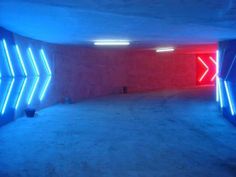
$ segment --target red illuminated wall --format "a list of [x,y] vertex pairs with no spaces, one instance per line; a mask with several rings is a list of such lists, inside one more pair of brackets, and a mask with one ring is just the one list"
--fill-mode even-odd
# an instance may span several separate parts
[[179,47],[177,51],[172,53],[164,53],[160,54],[156,53],[154,49],[126,48],[100,48],[91,46],[89,47],[58,45],[54,45],[26,39],[16,36],[16,40],[22,45],[28,46],[27,45],[32,44],[39,47],[43,45],[47,53],[52,69],[54,75],[48,93],[46,105],[62,101],[66,97],[70,97],[74,101],[78,101],[85,98],[114,94],[118,94],[122,92],[122,87],[127,86],[129,92],[142,92],[154,90],[173,89],[191,87],[196,86],[196,70],[197,66],[196,57],[196,52],[204,52],[203,49],[215,50],[215,46],[205,47],[207,46],[197,46]]
[[129,92],[140,92],[156,90],[171,89],[188,87],[192,87],[196,85],[196,69],[195,55],[191,54],[177,54],[173,53],[167,54],[158,54],[153,50],[127,49],[110,49],[78,47],[66,47],[62,46],[54,49],[55,66],[56,70],[56,84],[60,91],[62,96],[67,96],[71,97],[75,100],[79,100],[82,98],[92,97],[111,94],[118,94],[122,92],[122,87],[127,86]]

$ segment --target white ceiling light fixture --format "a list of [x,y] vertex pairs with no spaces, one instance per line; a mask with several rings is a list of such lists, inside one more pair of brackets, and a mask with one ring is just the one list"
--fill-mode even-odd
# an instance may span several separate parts
[[162,48],[157,48],[156,51],[158,53],[167,52],[171,52],[175,51],[175,48],[173,47],[160,47]]
[[128,40],[122,40],[108,39],[105,39],[101,40],[95,40],[94,43],[95,46],[126,46],[130,45],[130,41]]

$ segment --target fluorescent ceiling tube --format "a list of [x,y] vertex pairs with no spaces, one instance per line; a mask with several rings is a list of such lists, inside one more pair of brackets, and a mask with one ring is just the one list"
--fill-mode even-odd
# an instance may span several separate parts
[[96,40],[94,41],[94,45],[99,46],[126,46],[130,45],[130,41],[126,40],[113,40],[107,39],[109,40],[104,39],[106,40]]
[[156,52],[160,53],[163,52],[171,52],[175,50],[173,47],[160,47],[162,48],[158,48],[157,47]]

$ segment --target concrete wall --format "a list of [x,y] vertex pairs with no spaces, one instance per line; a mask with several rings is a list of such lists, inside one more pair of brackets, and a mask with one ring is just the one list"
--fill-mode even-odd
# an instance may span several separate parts
[[26,39],[15,35],[16,42],[24,48],[30,45],[38,48],[42,46],[45,50],[48,56],[54,75],[44,105],[55,103],[62,100],[66,97],[70,97],[74,101],[78,101],[82,99],[112,94],[118,94],[122,92],[122,87],[127,86],[129,92],[141,92],[153,90],[170,89],[188,87],[193,87],[196,83],[195,54],[181,53],[169,53],[157,54],[155,50],[135,48],[106,48],[73,46],[63,45],[54,45]]
[[95,48],[69,47],[61,46],[59,47],[54,47],[53,53],[54,63],[55,61],[54,70],[55,74],[54,87],[58,89],[60,100],[64,97],[70,97],[75,101],[85,98],[111,94],[118,94],[122,92],[122,87],[127,86],[129,92],[140,92],[161,89],[169,89],[195,86],[196,81],[195,76],[195,55],[183,54],[157,54],[153,51],[146,50],[124,49],[107,49]]

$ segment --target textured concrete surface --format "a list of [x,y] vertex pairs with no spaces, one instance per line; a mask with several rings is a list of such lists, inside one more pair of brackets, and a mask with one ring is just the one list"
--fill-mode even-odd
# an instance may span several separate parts
[[88,43],[92,45],[92,40],[103,38],[123,38],[131,40],[133,44],[145,43],[154,45],[163,44],[203,43],[216,42],[219,40],[236,38],[235,10],[236,0],[219,0],[215,1],[211,0],[144,0],[84,0],[0,0],[0,25],[19,34],[36,39],[43,40],[48,42],[63,43]]
[[172,53],[158,54],[153,50],[141,48],[107,48],[87,47],[76,45],[52,45],[34,40],[23,38],[19,36],[15,36],[17,42],[21,47],[23,52],[30,44],[36,48],[43,46],[48,57],[49,63],[52,69],[53,73],[52,83],[47,93],[47,99],[41,104],[51,104],[62,100],[66,97],[70,97],[74,101],[78,101],[84,98],[90,98],[94,97],[121,93],[124,86],[128,87],[129,91],[136,92],[141,92],[145,91],[177,88],[192,87],[196,85],[196,51],[209,52],[208,50],[214,51],[215,47],[208,47],[204,45],[199,48],[199,46],[192,46],[182,47],[180,51],[178,50]]
[[128,177],[184,177],[232,177],[236,175],[236,143],[235,139],[236,133],[236,128],[227,121],[222,118],[214,101],[212,88],[200,88],[188,90],[154,93],[148,93],[114,96],[84,101],[73,105],[59,105],[40,111],[36,119],[19,119],[12,123],[0,128],[0,177],[36,177],[40,176],[47,177],[86,177]]
[[196,56],[195,54],[172,53],[170,54],[158,54],[151,50],[125,49],[107,49],[70,47],[66,47],[56,47],[54,53],[56,68],[55,74],[56,76],[55,80],[57,88],[63,91],[61,95],[70,97],[74,100],[78,100],[82,98],[113,94],[121,93],[123,86],[128,86],[129,91],[136,92],[154,90],[160,89],[190,87],[195,86],[196,82],[196,62],[195,64]]

